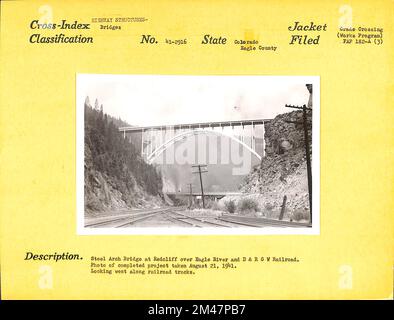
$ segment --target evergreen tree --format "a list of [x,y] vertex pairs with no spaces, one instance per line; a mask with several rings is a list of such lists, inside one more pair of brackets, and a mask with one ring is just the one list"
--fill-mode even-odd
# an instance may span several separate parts
[[90,108],[90,103],[88,95],[85,100],[85,106],[89,106]]
[[[93,185],[96,178],[92,172],[100,172],[105,177],[111,182],[112,187],[121,192],[122,198],[126,203],[131,204],[134,196],[134,191],[137,184],[150,195],[157,195],[161,193],[162,185],[161,177],[155,167],[144,162],[133,143],[128,140],[123,138],[123,136],[118,130],[119,125],[129,125],[120,120],[103,113],[103,106],[99,109],[95,106],[99,106],[96,98],[94,109],[90,106],[88,96],[85,101],[85,155],[89,153],[89,157],[85,157],[85,168],[93,168],[91,173],[85,169],[85,186],[87,181]],[[85,196],[89,190],[85,191]]]

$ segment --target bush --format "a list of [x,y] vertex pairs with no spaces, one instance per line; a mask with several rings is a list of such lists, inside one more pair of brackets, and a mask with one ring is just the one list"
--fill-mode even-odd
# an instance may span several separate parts
[[218,202],[210,199],[207,199],[205,202],[205,208],[211,209],[214,210],[220,210],[220,206],[219,206]]
[[85,208],[86,210],[95,211],[101,211],[105,208],[100,200],[94,197],[88,197],[85,203]]
[[174,206],[188,206],[189,204],[189,199],[183,198],[175,198],[173,201]]
[[212,206],[211,208],[212,210],[216,210],[221,211],[223,209],[217,201],[215,201]]
[[304,220],[309,220],[310,212],[306,210],[295,210],[291,216],[291,220],[297,221]]
[[236,208],[236,205],[234,200],[230,200],[225,202],[225,207],[226,211],[230,213],[234,213]]
[[268,202],[267,202],[264,207],[267,211],[271,211],[275,208],[274,205]]
[[256,200],[255,200],[248,198],[244,198],[243,200],[242,198],[238,205],[238,208],[240,212],[249,212],[253,211],[255,212],[259,211],[259,206]]

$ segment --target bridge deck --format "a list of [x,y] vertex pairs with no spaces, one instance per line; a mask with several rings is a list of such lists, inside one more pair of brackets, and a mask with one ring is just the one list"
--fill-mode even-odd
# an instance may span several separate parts
[[221,127],[227,127],[231,126],[233,127],[240,126],[261,125],[271,120],[272,119],[256,119],[254,120],[237,120],[231,121],[209,122],[192,123],[186,124],[164,125],[149,126],[129,127],[120,127],[119,130],[121,132],[141,132],[151,130],[165,130],[170,129],[174,130],[185,129],[210,128]]

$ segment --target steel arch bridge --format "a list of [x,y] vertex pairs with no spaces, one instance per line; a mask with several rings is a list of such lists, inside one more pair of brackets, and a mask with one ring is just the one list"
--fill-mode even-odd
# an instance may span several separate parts
[[[157,157],[161,155],[165,150],[175,143],[191,136],[204,134],[205,135],[213,134],[220,136],[227,137],[240,145],[257,157],[260,161],[265,156],[264,125],[271,119],[255,119],[253,120],[225,121],[219,122],[212,122],[196,123],[156,126],[132,127],[121,127],[117,130],[122,133],[124,138],[128,138],[132,141],[131,136],[137,134],[140,141],[141,155],[147,163],[153,163]],[[256,139],[261,138],[263,143],[259,154],[256,146]],[[258,126],[262,128],[262,134],[257,136],[255,128]]]

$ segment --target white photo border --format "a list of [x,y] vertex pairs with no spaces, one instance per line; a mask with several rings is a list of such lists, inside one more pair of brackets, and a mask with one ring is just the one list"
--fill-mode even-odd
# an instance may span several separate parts
[[[253,228],[249,227],[229,228],[223,228],[215,227],[211,228],[161,227],[102,228],[87,228],[83,225],[85,216],[84,211],[84,105],[86,97],[79,93],[79,83],[85,76],[107,76],[111,74],[95,74],[77,73],[76,76],[76,189],[76,215],[77,235],[320,235],[320,76],[294,76],[250,75],[204,75],[212,77],[272,77],[276,79],[291,80],[313,85],[312,98],[313,103],[312,126],[312,148],[313,152],[312,167],[312,200],[313,204],[312,211],[312,227],[271,227]],[[200,77],[200,75],[165,75],[167,76],[182,77],[187,76]],[[139,75],[135,74],[135,76],[147,76],[145,75]],[[118,76],[124,76],[122,73]]]

